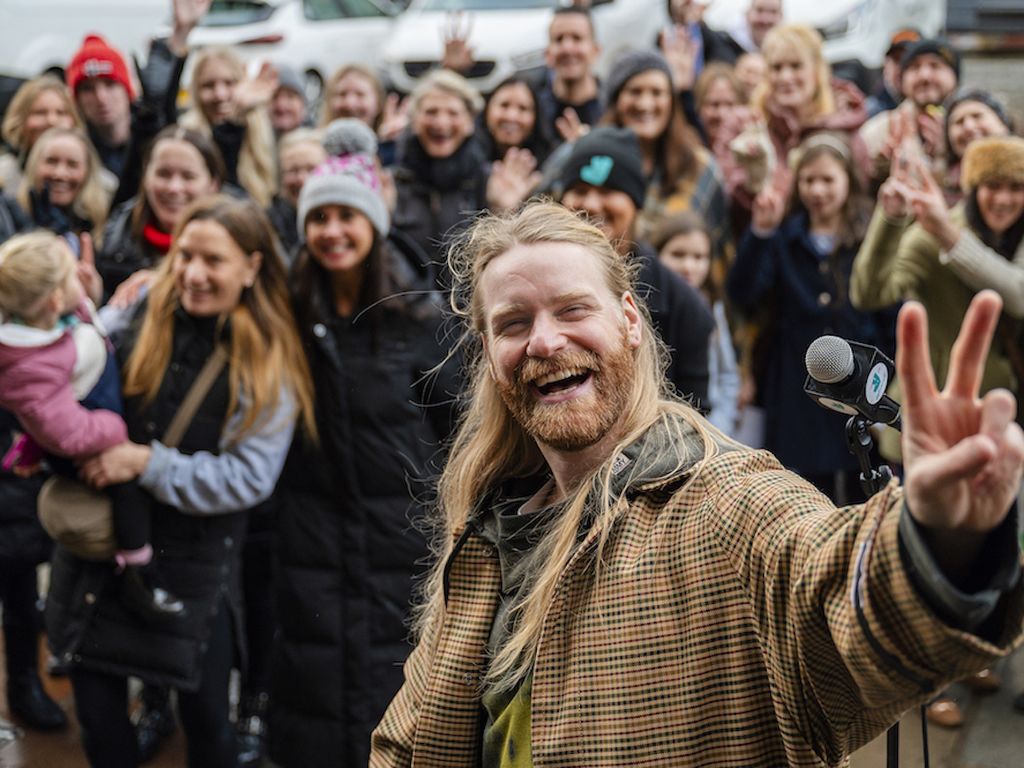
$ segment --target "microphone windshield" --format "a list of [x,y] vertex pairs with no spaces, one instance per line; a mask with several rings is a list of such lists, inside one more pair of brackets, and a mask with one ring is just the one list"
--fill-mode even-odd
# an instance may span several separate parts
[[841,382],[849,378],[854,372],[855,367],[853,349],[847,341],[837,336],[826,335],[818,338],[809,346],[805,355],[805,365],[808,373],[812,379],[821,383],[830,384]]

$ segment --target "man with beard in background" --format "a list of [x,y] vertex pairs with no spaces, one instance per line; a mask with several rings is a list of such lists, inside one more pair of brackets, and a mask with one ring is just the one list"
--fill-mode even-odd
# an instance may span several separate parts
[[946,168],[945,112],[942,105],[957,86],[960,74],[960,55],[946,40],[923,38],[910,44],[904,49],[899,67],[903,101],[894,109],[882,112],[869,119],[858,131],[867,149],[873,165],[868,170],[873,181],[880,185],[889,175],[893,152],[900,146],[909,147],[925,159],[928,167],[936,181],[942,184]]

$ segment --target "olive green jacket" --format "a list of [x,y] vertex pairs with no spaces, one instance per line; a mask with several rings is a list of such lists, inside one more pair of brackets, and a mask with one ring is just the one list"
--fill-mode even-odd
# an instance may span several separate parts
[[[850,294],[854,306],[865,311],[877,310],[906,299],[921,301],[928,313],[928,329],[932,363],[938,385],[942,387],[947,374],[952,347],[967,309],[976,292],[990,287],[1003,295],[1005,315],[1012,319],[1024,316],[1024,247],[1018,249],[1014,261],[1008,261],[984,245],[967,226],[961,205],[951,211],[954,223],[963,228],[959,241],[951,251],[943,252],[938,243],[920,224],[888,220],[879,205],[876,210],[853,266]],[[1016,392],[1017,380],[1001,339],[997,336],[985,365],[981,392],[1003,386]],[[1016,335],[1016,323],[1011,330]]]

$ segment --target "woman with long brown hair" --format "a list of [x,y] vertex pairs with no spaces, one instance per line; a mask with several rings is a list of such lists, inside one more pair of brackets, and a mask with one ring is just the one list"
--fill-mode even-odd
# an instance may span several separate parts
[[711,153],[703,147],[699,135],[687,121],[677,95],[668,64],[660,54],[639,50],[626,52],[617,61],[607,82],[608,107],[602,123],[631,129],[640,141],[647,184],[646,202],[638,218],[638,235],[645,239],[668,215],[692,210],[706,220],[716,255],[724,253],[728,243],[728,212],[721,174]]
[[156,265],[170,249],[173,230],[184,211],[200,197],[218,192],[224,180],[225,170],[219,150],[210,138],[199,132],[172,124],[159,132],[148,146],[143,156],[139,194],[113,208],[104,232],[103,248],[97,255],[97,268],[104,281],[104,291],[109,296],[125,281],[135,276],[130,285],[140,286],[151,281]]
[[[51,647],[69,666],[86,753],[93,766],[136,766],[136,742],[127,714],[127,676],[177,688],[190,766],[235,766],[235,733],[229,719],[228,679],[237,657],[245,661],[237,560],[249,510],[270,495],[282,466],[297,416],[313,434],[312,387],[290,309],[284,266],[266,218],[254,202],[214,197],[200,200],[181,217],[171,249],[121,345],[129,441],[107,450],[81,467],[83,478],[97,488],[135,478],[156,500],[151,532],[164,582],[185,604],[187,616],[163,627],[145,626],[120,606],[110,565],[82,560],[58,546],[46,620]],[[160,441],[191,386],[213,356],[227,357],[175,449]]]

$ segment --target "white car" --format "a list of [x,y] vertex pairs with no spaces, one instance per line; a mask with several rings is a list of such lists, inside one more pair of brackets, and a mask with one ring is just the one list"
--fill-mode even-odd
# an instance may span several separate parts
[[144,60],[150,39],[169,23],[171,0],[0,0],[0,85],[0,113],[6,105],[8,99],[24,80],[50,71],[62,78],[65,68],[87,34],[99,33],[113,46],[128,57],[133,54]]
[[[564,3],[557,0],[414,0],[398,22],[383,51],[383,66],[390,86],[402,92],[410,91],[421,76],[438,65],[444,48],[443,30],[450,13],[461,10],[469,30],[468,44],[475,54],[476,63],[468,74],[469,79],[479,91],[486,93],[511,74],[543,66],[549,26],[554,9]],[[666,0],[596,0],[592,8],[596,37],[602,51],[597,67],[599,73],[604,74],[617,55],[626,48],[651,46],[667,20]]]
[[[880,68],[893,33],[904,27],[915,27],[928,37],[939,35],[945,24],[946,0],[810,0],[783,0],[783,18],[786,23],[800,23],[816,28],[823,37],[826,58],[834,64],[855,62],[868,69]],[[749,0],[714,0],[704,13],[704,20],[711,28],[727,31],[739,23],[749,4]]]
[[214,0],[208,14],[190,37],[190,44],[198,48],[217,45],[233,46],[248,62],[267,61],[277,64],[287,64],[304,77],[311,102],[319,98],[324,81],[343,64],[360,63],[377,71],[381,46],[389,35],[400,8],[390,0]]

